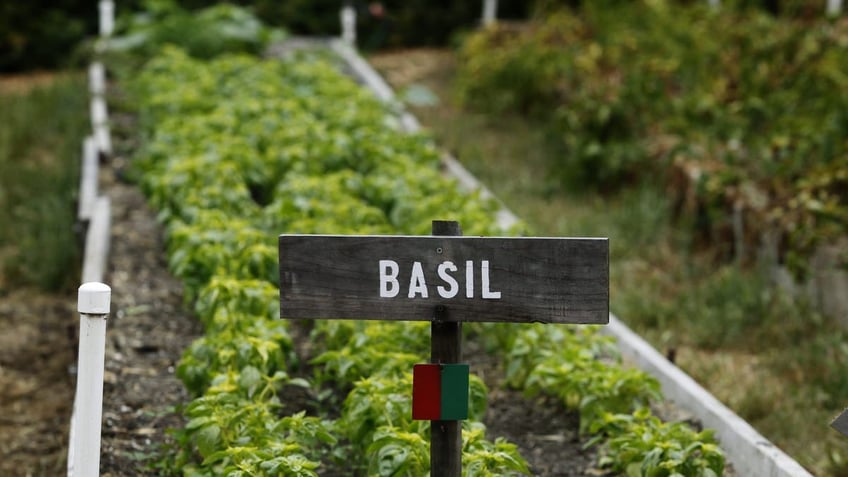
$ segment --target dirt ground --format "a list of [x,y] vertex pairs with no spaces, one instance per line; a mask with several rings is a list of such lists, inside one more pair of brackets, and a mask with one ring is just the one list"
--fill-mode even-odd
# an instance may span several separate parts
[[52,296],[31,290],[0,291],[0,408],[0,475],[43,476],[54,476],[64,472],[66,464],[67,433],[73,398],[74,380],[68,368],[75,359],[76,345],[74,330],[77,325],[72,296]]
[[147,207],[139,190],[116,179],[114,174],[124,166],[118,157],[100,180],[107,185],[112,208],[112,238],[107,282],[112,287],[113,309],[107,333],[106,365],[101,456],[101,476],[157,475],[155,471],[145,468],[158,453],[161,444],[167,441],[167,429],[181,426],[181,419],[174,407],[187,401],[188,397],[182,385],[174,374],[177,363],[184,349],[203,332],[200,325],[187,311],[183,303],[181,284],[168,273],[161,227],[155,222],[153,212]]
[[35,73],[20,74],[6,75],[0,75],[0,94],[17,93],[25,93],[37,87],[49,84],[54,81],[57,75],[53,72],[39,72]]

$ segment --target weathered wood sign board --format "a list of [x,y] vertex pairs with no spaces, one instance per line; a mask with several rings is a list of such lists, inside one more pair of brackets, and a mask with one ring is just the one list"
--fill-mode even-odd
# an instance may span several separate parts
[[848,436],[848,409],[844,409],[842,413],[835,418],[831,423],[831,427],[843,434],[843,435]]
[[281,235],[279,239],[281,316],[285,318],[334,319],[419,320],[463,321],[607,324],[609,310],[609,255],[608,240],[604,238],[502,238],[447,236],[379,236]]

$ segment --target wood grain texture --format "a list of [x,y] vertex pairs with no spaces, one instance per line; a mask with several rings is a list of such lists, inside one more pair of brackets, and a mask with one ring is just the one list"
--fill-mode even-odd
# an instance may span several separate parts
[[[280,235],[280,282],[281,316],[285,318],[409,320],[433,320],[438,306],[441,321],[529,322],[607,324],[609,308],[609,263],[608,240],[601,238],[491,238],[475,237]],[[398,263],[400,292],[395,298],[380,298],[379,260],[392,260]],[[443,261],[452,261],[459,269],[454,275],[461,291],[455,298],[441,298],[436,287],[445,284],[437,275],[437,268]],[[408,294],[413,264],[418,261],[426,279],[427,298],[417,295],[409,299]],[[489,260],[490,290],[501,292],[501,299],[485,299],[481,297],[481,260]],[[467,299],[465,291],[465,265],[468,260],[474,261],[474,296]]]

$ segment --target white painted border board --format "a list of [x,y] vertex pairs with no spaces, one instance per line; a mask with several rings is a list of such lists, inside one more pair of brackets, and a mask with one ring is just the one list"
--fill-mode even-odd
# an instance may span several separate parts
[[102,282],[105,275],[110,245],[111,221],[110,199],[105,196],[99,196],[96,201],[93,208],[90,222],[86,236],[82,273],[82,283],[93,282]]
[[78,208],[78,218],[85,221],[90,220],[96,199],[98,190],[98,169],[99,169],[97,148],[93,138],[87,135],[82,144],[82,161],[80,175],[80,186]]
[[622,355],[643,370],[656,377],[661,383],[665,397],[693,414],[707,427],[715,429],[722,448],[738,474],[744,476],[794,477],[813,477],[810,473],[717,399],[683,371],[669,361],[660,353],[611,313],[609,324],[600,330],[616,338]]

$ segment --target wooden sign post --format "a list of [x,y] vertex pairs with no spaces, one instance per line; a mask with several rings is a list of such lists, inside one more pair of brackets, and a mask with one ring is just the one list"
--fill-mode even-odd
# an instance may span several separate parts
[[[281,235],[279,239],[281,317],[289,319],[342,319],[419,320],[431,322],[431,362],[454,375],[468,369],[461,366],[461,324],[465,321],[488,322],[531,322],[585,324],[607,324],[609,319],[609,247],[606,238],[511,238],[463,237],[459,224],[451,221],[433,221],[432,236]],[[432,420],[431,425],[431,475],[458,477],[461,472],[461,428],[459,420]],[[421,375],[426,376],[433,371],[421,368]]]
[[[436,420],[431,422],[431,442],[430,449],[431,475],[439,475],[440,469],[444,470],[444,476],[461,476],[461,451],[462,447],[461,428],[461,420]],[[433,311],[433,320],[431,324],[431,363],[438,364],[460,363],[462,359],[461,339],[462,335],[462,321],[446,321],[446,305],[436,305]],[[458,222],[452,221],[433,221],[432,226],[432,236],[461,236],[462,232]],[[441,269],[448,270],[449,266]]]

